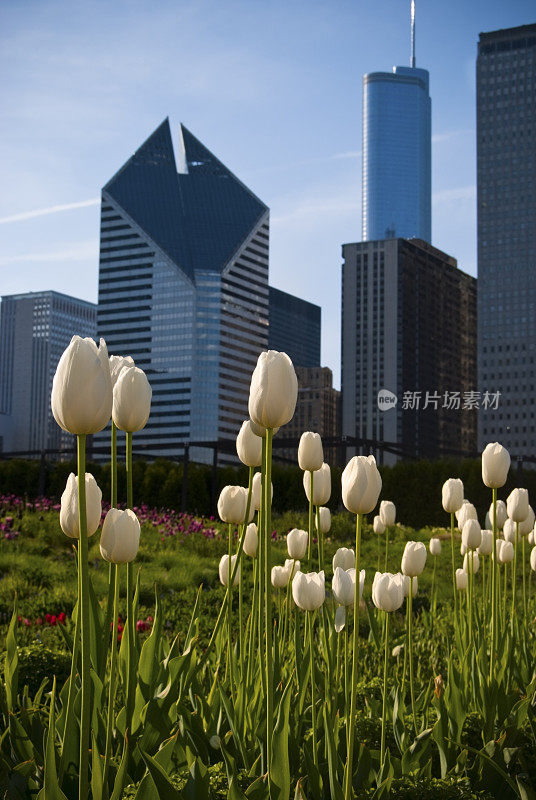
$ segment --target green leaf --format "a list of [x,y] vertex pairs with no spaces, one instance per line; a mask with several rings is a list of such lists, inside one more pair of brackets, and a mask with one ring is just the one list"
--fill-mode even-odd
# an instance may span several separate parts
[[206,800],[210,795],[210,783],[208,771],[206,767],[199,757],[195,757],[190,766],[190,775],[183,791],[184,798],[188,798],[188,800]]
[[293,678],[291,677],[285,688],[279,705],[277,717],[272,738],[272,765],[270,773],[270,800],[289,800],[290,794],[290,770],[288,745],[290,700]]
[[324,727],[326,737],[328,761],[330,792],[332,800],[344,800],[344,795],[339,782],[339,774],[340,760],[335,743],[333,724],[331,724],[326,704],[323,705]]
[[144,643],[141,650],[138,667],[138,680],[136,691],[132,728],[133,734],[137,731],[141,722],[141,712],[146,703],[153,697],[160,669],[161,640],[162,620],[160,608],[158,602],[158,597],[155,590],[155,615],[151,633]]
[[141,754],[150,775],[156,787],[157,795],[160,800],[183,800],[183,796],[180,791],[173,786],[168,777],[163,767],[152,757],[140,749]]
[[249,770],[249,761],[247,755],[246,749],[244,744],[243,737],[239,734],[235,718],[235,714],[232,702],[225,694],[220,686],[219,694],[232,734],[234,743],[240,753],[246,769]]
[[103,760],[100,756],[98,750],[97,742],[94,733],[92,736],[92,765],[91,778],[92,800],[102,800],[103,786],[103,781],[102,783],[103,776],[102,772]]
[[67,800],[59,785],[56,767],[56,744],[55,740],[56,736],[55,725],[55,704],[56,678],[54,677],[50,704],[49,719],[49,726],[46,745],[44,772],[44,786],[39,796],[39,800],[43,797],[43,800]]
[[376,617],[375,608],[371,606],[368,602],[365,602],[365,605],[368,617],[370,632],[375,645],[378,650],[380,648],[382,639],[380,629]]
[[519,775],[516,778],[518,788],[520,794],[521,800],[536,800],[536,793],[523,781]]
[[123,796],[123,790],[127,774],[128,754],[128,738],[125,736],[123,744],[123,750],[121,762],[115,778],[113,792],[109,800],[121,800]]
[[201,593],[203,588],[202,583],[198,588],[198,589],[194,606],[186,636],[185,645],[186,650],[191,644],[193,640],[197,635],[197,631],[195,631],[196,622],[199,614],[200,602]]
[[93,667],[98,674],[99,668],[102,661],[103,641],[102,643],[103,619],[103,615],[92,584],[91,578],[88,574],[89,592],[90,630],[90,644],[91,662]]
[[15,593],[14,608],[6,639],[6,652],[4,666],[4,671],[6,695],[7,706],[9,711],[14,711],[16,704],[18,689],[18,652],[16,636],[16,629],[18,621],[18,601],[17,596]]

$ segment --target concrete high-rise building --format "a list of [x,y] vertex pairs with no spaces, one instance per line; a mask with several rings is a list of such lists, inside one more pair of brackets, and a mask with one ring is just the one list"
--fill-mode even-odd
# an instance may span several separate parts
[[73,437],[60,429],[52,415],[50,401],[53,377],[60,357],[74,334],[94,338],[96,334],[97,306],[91,303],[53,291],[45,291],[3,296],[0,308],[0,405],[2,450],[15,452],[70,448],[72,455]]
[[321,335],[321,308],[314,304],[270,286],[269,291],[269,321],[268,344],[269,348],[287,353],[295,365],[306,367],[320,367]]
[[362,223],[362,241],[394,238],[418,238],[431,242],[431,101],[429,93],[429,72],[415,67],[414,6],[412,2],[412,45],[411,66],[397,66],[390,72],[374,72],[366,74],[363,79]]
[[478,373],[480,390],[491,389],[501,394],[498,407],[481,411],[479,418],[479,446],[498,440],[515,455],[534,455],[536,451],[536,423],[534,407],[536,350],[536,23],[519,27],[480,34],[477,63],[477,188],[478,234]]
[[[433,458],[475,452],[478,399],[476,388],[476,279],[458,269],[456,260],[421,240],[389,239],[343,245],[342,292],[342,348],[341,371],[342,401],[342,434],[366,439],[398,444],[406,456]],[[385,455],[383,463],[392,463],[397,457]],[[374,453],[382,460],[381,451]]]
[[[179,158],[176,164],[169,122],[167,118],[102,189],[98,331],[106,339],[110,354],[131,355],[146,372],[153,390],[152,412],[146,428],[135,436],[137,444],[159,453],[177,452],[177,443],[234,438],[247,414],[250,377],[260,352],[268,346],[268,298],[269,208],[181,124],[178,146]],[[198,460],[212,459],[210,450],[191,451],[191,457]]]

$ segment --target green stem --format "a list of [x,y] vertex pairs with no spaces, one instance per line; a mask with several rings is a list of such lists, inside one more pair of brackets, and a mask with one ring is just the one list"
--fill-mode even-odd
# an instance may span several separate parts
[[266,690],[266,668],[262,654],[265,647],[265,630],[264,626],[265,618],[265,603],[266,592],[265,577],[266,573],[265,558],[267,545],[266,538],[266,436],[262,436],[261,490],[260,509],[258,515],[259,545],[259,644],[258,652],[263,696],[266,700],[267,695]]
[[[132,562],[128,562],[126,566],[127,623],[128,633],[128,669],[126,717],[126,727],[127,731],[131,732],[132,717],[134,708],[136,673],[136,668],[134,652],[135,644],[135,627],[133,601],[133,566]],[[127,509],[133,509],[133,485],[132,462],[132,432],[126,432],[126,467],[127,489]]]
[[314,472],[309,470],[310,480],[309,502],[308,523],[308,559],[309,569],[311,570],[313,565],[312,562],[312,555],[313,525],[313,490]]
[[313,742],[313,761],[315,766],[318,767],[318,756],[316,724],[315,691],[314,668],[313,634],[314,616],[314,612],[309,612],[309,639],[310,661],[311,687],[312,728]]
[[258,558],[253,560],[253,596],[251,616],[251,623],[249,631],[248,661],[247,665],[246,688],[246,696],[249,696],[249,688],[251,681],[251,676],[253,660],[253,651],[255,639],[255,635],[257,624],[258,583],[257,578],[257,564]]
[[516,589],[517,567],[518,535],[519,537],[519,524],[520,523],[516,522],[516,529],[514,551],[514,557],[512,579],[512,595],[511,618],[511,633],[513,636],[514,630],[514,620],[516,609]]
[[60,783],[66,767],[65,760],[67,755],[66,746],[66,739],[71,734],[72,720],[74,708],[74,702],[76,693],[75,682],[78,669],[78,663],[80,651],[81,610],[80,603],[81,593],[80,584],[80,548],[75,549],[77,564],[77,585],[79,602],[78,602],[73,643],[73,647],[66,714],[62,742],[62,751],[59,769]]
[[85,454],[86,436],[82,434],[77,436],[78,488],[79,525],[80,577],[80,592],[79,613],[81,613],[82,669],[82,679],[80,739],[79,776],[79,798],[85,800],[89,795],[88,781],[89,759],[89,743],[91,716],[90,649],[89,588],[87,520],[86,510],[85,473]]
[[389,612],[385,612],[385,631],[384,635],[385,641],[384,664],[383,696],[382,711],[381,747],[380,768],[383,768],[385,756],[385,740],[386,718],[387,696],[387,684],[388,662],[388,650],[389,628]]
[[118,620],[119,588],[119,570],[117,565],[113,563],[114,600],[113,601],[113,626],[110,656],[110,670],[106,738],[104,767],[103,770],[103,786],[107,788],[107,778],[111,753],[112,737],[113,732],[116,678],[117,652]]
[[354,745],[356,691],[358,667],[359,616],[359,584],[361,548],[362,515],[357,513],[356,528],[355,573],[354,616],[353,643],[350,712],[348,735],[347,760],[345,775],[345,800],[352,800],[353,755]]
[[318,543],[319,565],[319,571],[324,571],[324,545],[323,534],[320,527],[320,514],[319,505],[315,506],[316,512],[316,523]]
[[348,699],[348,619],[345,620],[344,635],[344,692],[345,708],[346,730],[347,748],[348,746],[349,718],[350,710]]
[[226,675],[229,674],[231,697],[233,690],[233,677],[232,658],[231,647],[232,625],[232,594],[233,582],[231,581],[232,535],[232,526],[229,522],[228,527],[228,583],[229,597],[227,605],[227,662]]
[[436,572],[437,556],[434,556],[434,563],[432,579],[432,612],[433,616],[432,621],[432,626],[433,628],[434,619],[436,612],[436,587],[435,583],[436,579]]
[[[266,650],[266,696],[267,726],[267,772],[270,780],[272,760],[273,712],[273,664],[272,641],[272,608],[270,575],[271,561],[271,469],[273,429],[267,427],[266,432],[265,506],[265,628]],[[311,479],[311,498],[312,496],[312,477]]]
[[452,572],[453,595],[455,616],[454,615],[455,623],[458,617],[457,600],[456,578],[455,573],[454,541],[454,523],[455,515],[453,512],[450,514],[451,548]]
[[386,526],[385,533],[385,563],[384,572],[387,572],[388,567],[389,547],[389,526]]
[[497,648],[497,624],[498,602],[497,579],[497,552],[496,548],[497,536],[497,489],[493,487],[492,491],[493,513],[492,525],[493,531],[493,538],[492,581],[492,609],[491,632],[490,672],[489,674],[490,680],[493,678],[494,670],[494,665]]
[[410,587],[408,599],[409,603],[408,618],[408,654],[410,678],[410,691],[414,731],[417,735],[417,728],[415,708],[414,693],[413,663],[412,648],[412,610],[413,588],[413,577],[410,577]]
[[[112,623],[112,618],[114,598],[115,573],[114,564],[110,562],[108,566],[108,588],[106,608],[106,613],[103,627],[102,646],[102,657],[100,675],[102,681],[104,682],[104,673],[108,659],[108,651],[110,644],[110,630]],[[112,419],[111,428],[111,463],[110,467],[111,485],[111,507],[117,507],[117,428]]]
[[525,539],[525,535],[523,535],[522,540],[522,569],[523,591],[523,596],[524,618],[524,623],[526,626],[527,616],[527,606],[526,583],[526,562]]
[[471,550],[467,552],[468,557],[467,564],[469,572],[468,589],[468,617],[469,639],[469,643],[472,644],[472,632],[473,610],[473,551]]

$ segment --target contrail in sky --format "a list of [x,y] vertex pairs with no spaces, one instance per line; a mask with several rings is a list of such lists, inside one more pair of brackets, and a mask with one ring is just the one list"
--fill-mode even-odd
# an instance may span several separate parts
[[12,222],[20,221],[64,211],[97,205],[101,202],[99,197],[76,202],[52,206],[45,208],[24,212],[0,218],[0,224],[4,224]]

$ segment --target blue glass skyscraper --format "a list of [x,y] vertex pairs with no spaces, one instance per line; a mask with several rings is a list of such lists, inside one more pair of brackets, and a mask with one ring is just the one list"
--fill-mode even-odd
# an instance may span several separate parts
[[[177,168],[169,123],[167,118],[102,189],[98,322],[99,334],[106,339],[110,354],[129,355],[146,371],[153,390],[152,412],[147,427],[136,435],[136,442],[159,453],[176,452],[178,443],[234,438],[246,414],[250,379],[260,351],[268,346],[268,302],[269,209],[184,127],[180,126],[179,164]],[[198,460],[211,458],[210,451],[200,450],[191,455]]]
[[362,241],[417,237],[431,243],[431,100],[429,94],[429,72],[413,67],[396,66],[392,72],[372,72],[363,77],[362,228]]

